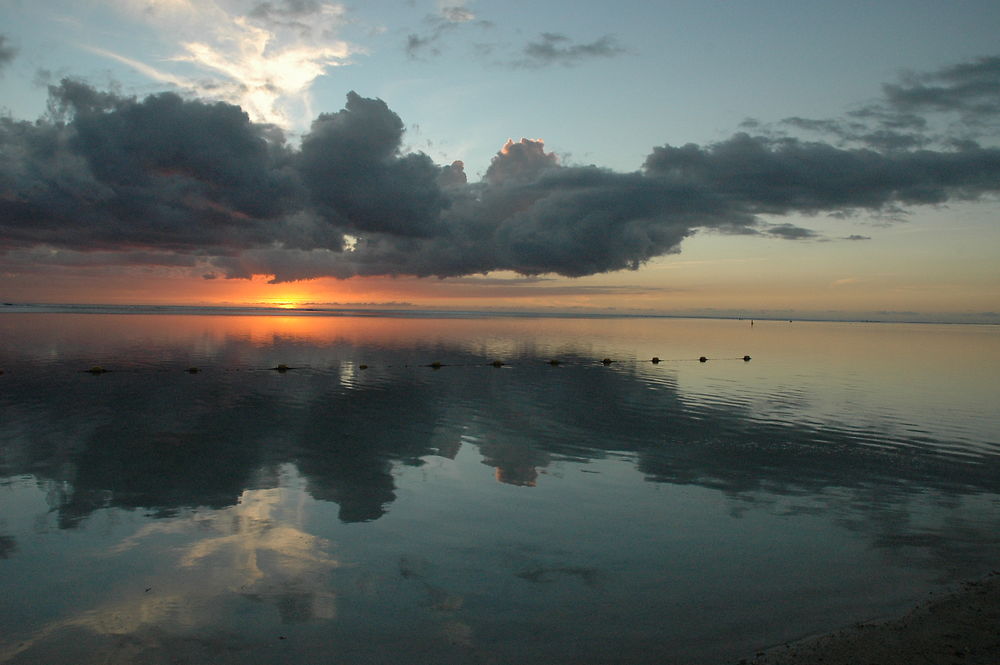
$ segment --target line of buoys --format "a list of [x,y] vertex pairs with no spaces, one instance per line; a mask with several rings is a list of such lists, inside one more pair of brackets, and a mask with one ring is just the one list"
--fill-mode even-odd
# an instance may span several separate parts
[[[94,375],[99,375],[111,372],[111,370],[99,365],[94,366],[80,371]],[[298,368],[283,364],[279,364],[273,367],[266,370],[284,373]],[[486,364],[495,368],[502,368],[510,364],[499,359],[495,359]],[[664,360],[655,355],[648,362],[655,364],[666,362],[681,362],[685,359]],[[552,358],[544,362],[549,365],[555,367],[562,365],[566,362],[557,358]],[[440,361],[434,361],[428,364],[421,366],[437,369],[448,366]],[[599,363],[606,366],[621,362],[605,356]],[[736,358],[722,358],[722,360],[742,360],[747,363],[753,359],[749,354]],[[191,366],[182,371],[191,374],[201,373],[201,367]],[[358,370],[366,370],[371,367],[367,364],[358,364]],[[707,363],[709,359],[706,355],[696,359],[701,363]],[[0,369],[0,375],[4,375],[4,370]],[[458,366],[472,366],[466,364]],[[402,365],[406,368],[410,365]]]

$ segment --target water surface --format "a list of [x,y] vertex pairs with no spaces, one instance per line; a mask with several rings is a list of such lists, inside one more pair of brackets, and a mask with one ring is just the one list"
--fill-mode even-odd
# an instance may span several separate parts
[[0,663],[192,662],[235,663],[733,663],[764,646],[899,611],[934,588],[995,569],[1000,546],[1000,418],[994,405],[1000,390],[1000,327],[665,319],[4,313],[0,320],[0,564]]

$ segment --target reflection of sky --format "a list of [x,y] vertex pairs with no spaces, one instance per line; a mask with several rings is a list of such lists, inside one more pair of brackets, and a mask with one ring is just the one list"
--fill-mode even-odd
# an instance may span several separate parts
[[[347,659],[373,656],[350,635],[377,636],[392,662],[392,644],[420,643],[428,657],[479,658],[544,634],[553,653],[625,634],[640,663],[646,639],[685,638],[702,618],[726,620],[749,651],[786,630],[822,630],[831,616],[853,621],[858,611],[890,611],[935,581],[973,574],[998,554],[997,415],[983,405],[1000,387],[988,369],[1000,359],[997,330],[989,327],[864,325],[671,320],[407,320],[310,318],[292,335],[282,317],[256,317],[252,336],[239,326],[247,317],[73,317],[81,335],[67,333],[65,317],[4,316],[3,384],[18,390],[0,392],[0,475],[9,479],[0,536],[0,585],[24,591],[35,578],[40,596],[24,610],[0,615],[25,640],[22,663],[79,639],[128,639],[141,654],[216,635],[212,650],[296,632],[301,646],[337,636]],[[80,579],[73,597],[58,598],[59,583]],[[99,362],[113,370],[98,377],[79,371]],[[285,373],[266,370],[280,362],[299,368]]]
[[[293,468],[287,467],[279,473],[279,487],[244,491],[235,505],[215,511],[186,512],[169,520],[149,521],[126,538],[108,543],[107,553],[95,555],[98,560],[128,561],[132,552],[156,562],[155,570],[146,575],[120,571],[128,586],[115,579],[104,600],[92,607],[85,606],[32,632],[5,650],[8,657],[20,652],[30,652],[40,643],[59,641],[63,634],[84,630],[106,638],[133,636],[135,650],[145,655],[169,648],[177,637],[218,623],[218,614],[232,612],[235,606],[244,618],[272,614],[283,624],[333,619],[336,615],[335,597],[328,582],[329,572],[340,565],[330,555],[331,543],[303,531],[305,496]],[[271,607],[267,612],[239,609],[239,598]],[[82,573],[96,565],[78,562]]]

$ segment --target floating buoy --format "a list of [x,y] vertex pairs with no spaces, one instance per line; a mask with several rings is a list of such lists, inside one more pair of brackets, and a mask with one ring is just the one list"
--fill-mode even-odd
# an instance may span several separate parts
[[609,358],[604,358],[601,362],[602,362],[602,364],[606,366],[610,365],[613,361]]
[[561,362],[557,359],[551,359],[547,362],[552,366],[558,366]]
[[654,356],[651,360],[651,361],[653,364],[657,364],[660,362],[660,358]]
[[195,374],[199,372],[199,368],[197,367],[190,367],[185,371],[190,374]]
[[359,369],[364,370],[368,369],[368,365],[366,364],[361,364],[360,366],[359,364]]
[[439,369],[443,366],[441,362],[437,361],[434,361],[427,366],[430,367],[434,369]]
[[493,367],[498,368],[502,367],[505,364],[501,361],[499,360],[495,360],[490,363]]
[[109,371],[100,366],[94,366],[89,369],[85,371],[95,375],[102,374]]
[[280,364],[275,367],[271,368],[274,372],[275,371],[282,373],[286,372],[292,368],[284,364]]
[[707,362],[708,358],[704,356],[700,356],[702,357],[699,357],[699,362],[703,362],[701,363]]
[[744,355],[743,358],[744,361],[747,362],[751,360],[751,356],[748,355]]

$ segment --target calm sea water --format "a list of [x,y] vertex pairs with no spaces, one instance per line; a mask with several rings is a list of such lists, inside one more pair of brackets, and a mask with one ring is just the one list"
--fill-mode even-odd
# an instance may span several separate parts
[[659,319],[453,318],[0,313],[0,663],[733,663],[763,647],[860,620],[894,614],[938,587],[1000,566],[1000,327]]

